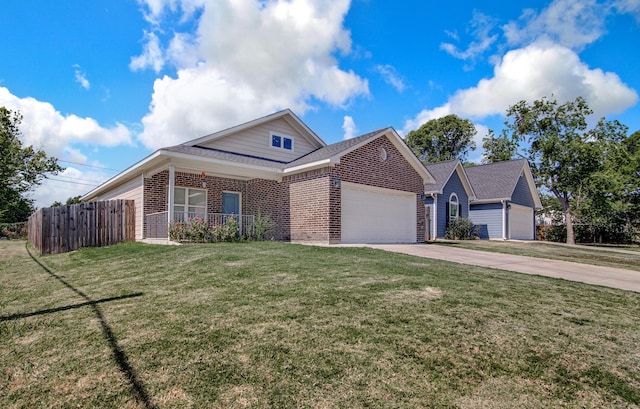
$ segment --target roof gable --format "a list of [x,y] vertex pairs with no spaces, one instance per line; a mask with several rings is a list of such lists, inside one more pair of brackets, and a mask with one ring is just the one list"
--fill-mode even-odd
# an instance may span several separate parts
[[381,129],[353,138],[326,146],[287,164],[284,173],[294,173],[336,164],[339,164],[342,157],[379,138],[386,136],[402,155],[418,173],[423,179],[425,184],[434,183],[434,178],[408,147],[393,128],[389,127]]
[[464,169],[472,186],[476,195],[476,202],[489,202],[503,200],[511,200],[519,180],[521,176],[525,177],[531,194],[534,200],[536,209],[542,206],[528,162],[524,159],[519,159],[515,160],[503,161],[484,165],[470,166]]
[[[289,162],[327,145],[290,110],[286,110],[264,117],[183,143],[182,146],[201,147],[207,149],[216,149],[229,152],[284,162]],[[279,145],[274,147],[273,138],[277,138]]]
[[452,176],[456,171],[462,183],[466,193],[471,200],[475,197],[475,193],[472,187],[460,160],[456,159],[430,164],[425,166],[427,170],[431,173],[435,179],[435,183],[425,186],[425,193],[441,194]]

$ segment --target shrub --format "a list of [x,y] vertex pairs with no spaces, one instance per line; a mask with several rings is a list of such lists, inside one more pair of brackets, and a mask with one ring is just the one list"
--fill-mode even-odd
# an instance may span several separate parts
[[275,228],[275,224],[268,215],[262,215],[259,209],[254,222],[254,234],[256,240],[265,240],[268,233],[269,233]]
[[172,222],[169,227],[169,233],[172,240],[183,242],[187,241],[201,243],[226,241],[231,242],[239,239],[239,233],[240,229],[236,215],[226,216],[223,224],[217,225],[210,225],[209,222],[201,218],[195,218],[191,219],[187,222],[177,221]]
[[469,219],[464,218],[460,218],[455,220],[450,221],[445,233],[445,238],[452,240],[471,240],[479,238],[479,226],[475,226]]
[[27,238],[28,233],[27,226],[27,222],[21,222],[17,223],[0,223],[0,237],[4,238],[13,239],[23,239]]

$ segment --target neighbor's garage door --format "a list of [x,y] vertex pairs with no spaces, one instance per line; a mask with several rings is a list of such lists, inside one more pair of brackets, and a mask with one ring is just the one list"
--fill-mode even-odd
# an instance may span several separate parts
[[510,204],[509,215],[509,238],[513,239],[534,240],[534,225],[533,208],[522,206],[514,204]]
[[416,210],[416,194],[414,193],[378,188],[345,182],[341,183],[341,204],[342,208],[341,215],[341,238],[343,243],[393,243],[416,242],[417,221]]

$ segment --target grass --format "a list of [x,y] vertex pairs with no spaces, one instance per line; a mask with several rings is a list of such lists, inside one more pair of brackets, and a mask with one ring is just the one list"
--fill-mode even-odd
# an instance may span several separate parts
[[171,408],[373,408],[458,407],[463,408],[640,407],[640,294],[553,279],[460,265],[361,248],[323,248],[271,242],[164,247],[131,243],[33,259],[26,253],[24,242],[1,241],[0,254],[0,407]]
[[502,253],[574,262],[640,271],[640,251],[631,251],[633,247],[623,248],[624,252],[615,251],[614,247],[610,251],[601,247],[583,246],[570,246],[538,241],[503,241],[485,240],[443,241],[439,240],[431,243],[440,245],[453,246],[467,249]]

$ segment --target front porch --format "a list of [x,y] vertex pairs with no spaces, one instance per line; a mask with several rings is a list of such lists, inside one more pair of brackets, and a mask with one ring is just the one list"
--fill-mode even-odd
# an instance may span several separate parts
[[169,219],[169,211],[161,211],[145,215],[145,239],[166,239],[170,238],[171,228],[177,229],[184,228],[190,225],[198,224],[198,228],[212,230],[228,225],[230,223],[237,224],[239,237],[255,237],[255,215],[238,214],[228,213],[185,213],[181,211],[173,213],[173,218]]

